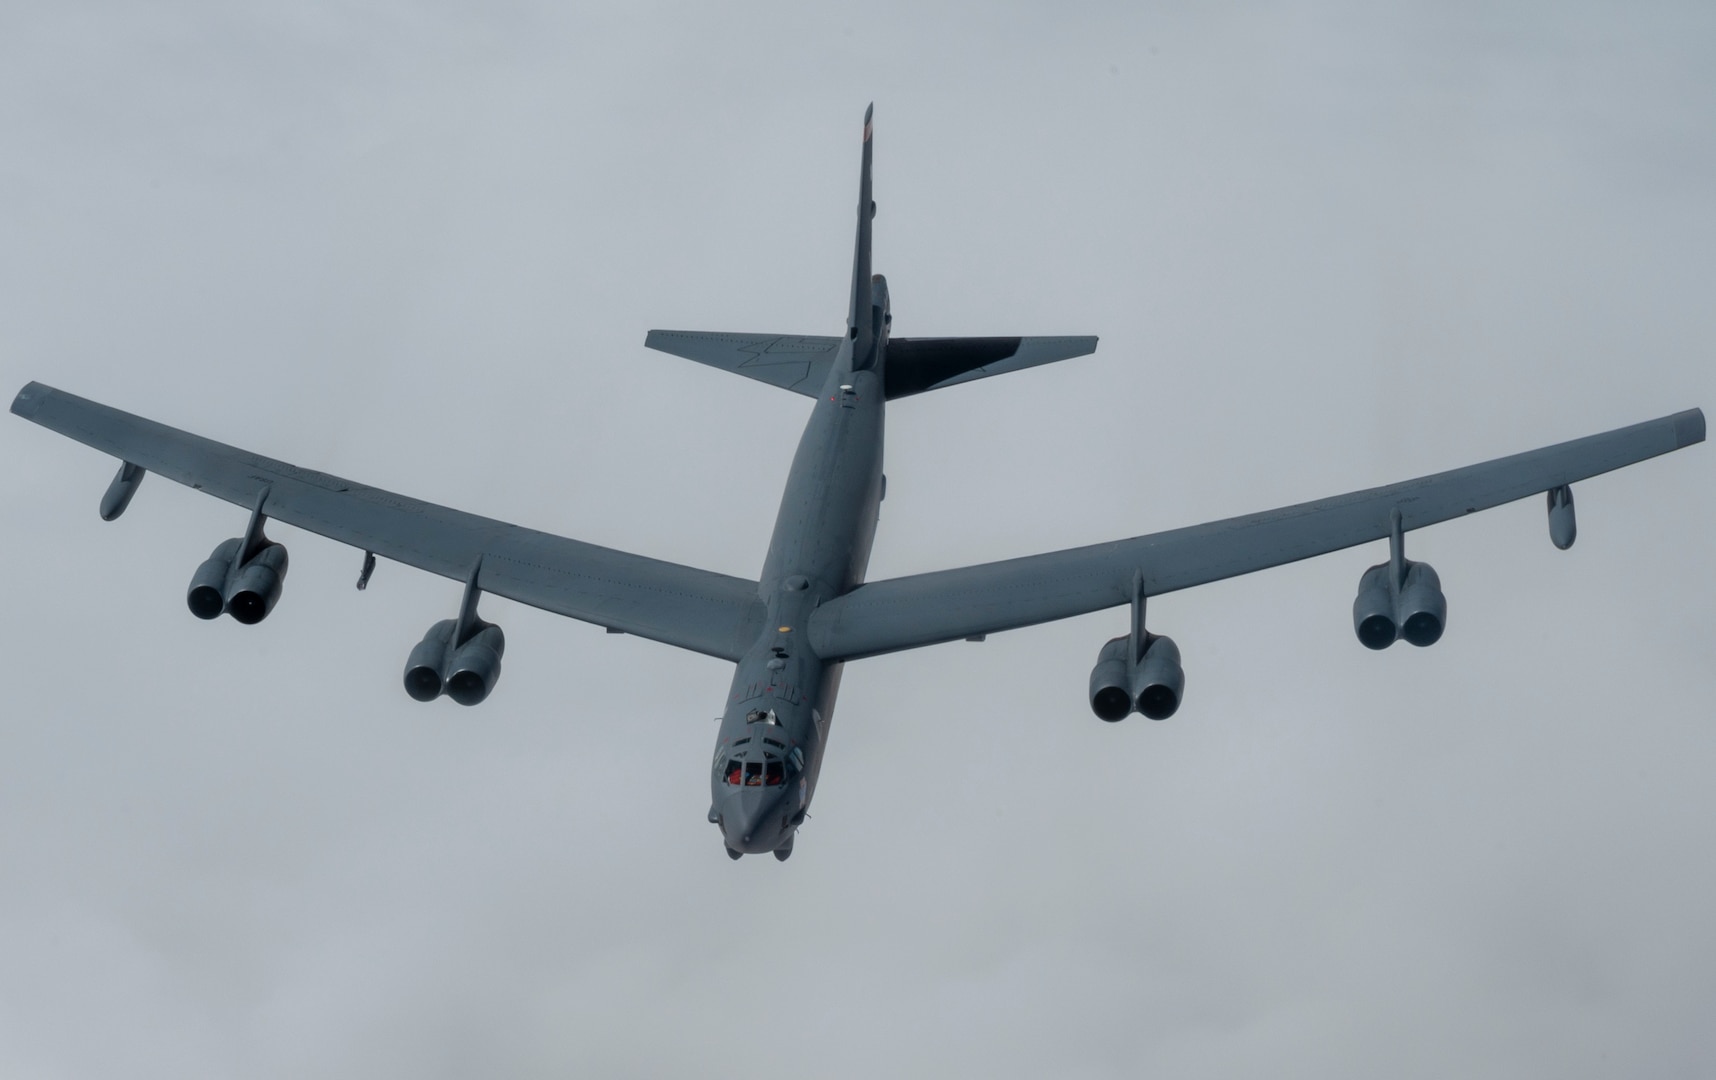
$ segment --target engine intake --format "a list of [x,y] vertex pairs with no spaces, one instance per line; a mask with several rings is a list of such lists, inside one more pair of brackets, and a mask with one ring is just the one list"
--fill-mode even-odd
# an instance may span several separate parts
[[455,651],[446,682],[446,693],[455,701],[464,706],[475,706],[487,697],[498,680],[505,646],[504,634],[498,626],[486,625]]
[[241,538],[234,537],[220,543],[194,573],[187,594],[187,604],[194,616],[205,620],[215,619],[225,611],[225,596],[226,584],[242,542]]
[[1126,655],[1130,638],[1123,635],[1104,644],[1100,652],[1098,661],[1091,674],[1089,696],[1092,711],[1101,720],[1112,723],[1120,721],[1132,712],[1134,707]]
[[1410,563],[1399,601],[1401,637],[1413,646],[1426,647],[1441,639],[1445,626],[1447,605],[1436,571],[1426,563]]
[[1439,640],[1445,629],[1447,606],[1438,575],[1429,564],[1402,559],[1403,573],[1397,589],[1393,588],[1391,562],[1368,568],[1361,577],[1353,608],[1354,631],[1362,645],[1373,650],[1381,650],[1402,639],[1418,647],[1427,647]]
[[1150,719],[1160,721],[1171,717],[1178,709],[1183,693],[1185,681],[1180,652],[1172,639],[1165,636],[1147,635],[1147,644],[1143,659],[1137,667],[1133,682],[1135,703],[1138,711]]
[[245,541],[236,537],[222,542],[196,570],[187,591],[187,605],[195,617],[210,621],[225,612],[246,626],[258,623],[270,613],[280,598],[289,563],[286,547],[278,543],[264,541],[248,560],[238,563]]
[[435,700],[444,693],[457,703],[467,706],[479,704],[491,693],[499,677],[505,646],[504,634],[499,626],[478,621],[462,643],[454,644],[459,621],[448,619],[435,623],[409,655],[403,678],[406,691],[413,699],[424,702]]
[[429,702],[440,696],[444,688],[444,665],[456,625],[456,620],[448,619],[434,624],[419,643],[410,651],[404,675],[404,686],[409,696],[420,702]]
[[1143,657],[1136,663],[1129,663],[1130,636],[1117,637],[1104,644],[1090,676],[1089,699],[1093,714],[1107,722],[1117,722],[1136,711],[1153,720],[1167,719],[1177,711],[1183,696],[1185,678],[1178,648],[1171,638],[1146,633]]
[[234,619],[246,625],[256,624],[268,615],[280,598],[284,579],[288,566],[288,556],[285,547],[278,543],[270,543],[259,551],[236,572],[228,588],[227,609]]

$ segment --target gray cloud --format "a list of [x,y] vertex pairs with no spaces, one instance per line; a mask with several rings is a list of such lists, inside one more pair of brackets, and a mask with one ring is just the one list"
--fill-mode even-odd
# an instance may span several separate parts
[[[417,706],[397,686],[407,649],[457,602],[457,586],[388,563],[356,594],[357,554],[293,530],[288,598],[262,626],[200,625],[183,610],[184,580],[243,514],[155,478],[114,526],[93,513],[112,463],[12,418],[0,425],[6,707],[0,710],[0,1073],[10,1076],[918,1075],[1689,1076],[1716,1057],[1711,799],[1716,633],[1709,450],[1700,448],[1579,486],[1579,545],[1555,553],[1533,501],[1413,535],[1449,587],[1450,634],[1432,650],[1369,654],[1352,640],[1347,611],[1359,571],[1380,553],[1356,551],[1151,601],[1152,624],[1181,642],[1191,684],[1173,722],[1097,723],[1081,695],[1114,613],[852,665],[817,806],[792,862],[727,861],[702,814],[725,666],[491,599],[510,641],[505,683],[480,710]],[[1716,231],[1712,15],[1702,7],[1198,6],[561,7],[519,3],[470,12],[449,5],[60,7],[0,15],[0,386],[37,379],[300,464],[596,542],[739,574],[756,574],[805,409],[796,398],[641,349],[650,326],[826,333],[843,318],[859,115],[877,102],[877,267],[889,276],[900,333],[1101,333],[1097,356],[902,402],[890,414],[889,489],[873,578],[1096,541],[1368,486],[1716,401],[1708,296]]]

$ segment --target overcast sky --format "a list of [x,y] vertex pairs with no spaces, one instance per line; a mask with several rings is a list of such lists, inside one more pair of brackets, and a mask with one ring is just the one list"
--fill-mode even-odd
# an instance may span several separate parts
[[[413,703],[399,685],[407,650],[458,602],[459,585],[387,562],[358,594],[359,553],[280,525],[293,565],[281,606],[259,627],[194,620],[182,600],[190,573],[245,513],[154,477],[115,525],[95,515],[113,461],[10,416],[0,417],[0,665],[0,1074],[8,1078],[736,1076],[1607,1077],[1708,1075],[1716,1060],[1716,573],[1716,457],[1704,446],[1577,485],[1578,545],[1556,552],[1538,498],[1410,535],[1408,551],[1438,567],[1452,612],[1440,645],[1370,654],[1352,637],[1350,601],[1379,544],[1152,601],[1149,622],[1183,649],[1189,688],[1173,721],[1100,724],[1083,697],[1099,645],[1125,627],[1121,611],[850,665],[819,795],[791,862],[727,859],[706,814],[709,756],[731,666],[487,598],[510,643],[502,683],[479,709]],[[873,579],[1117,538],[1393,481],[1716,402],[1716,11],[1709,4],[797,5],[23,4],[0,4],[0,395],[34,379],[298,464],[572,537],[754,577],[808,401],[641,347],[650,327],[837,334],[844,319],[862,111],[876,102],[876,252],[901,334],[1099,333],[1095,356],[907,400],[893,408]]]

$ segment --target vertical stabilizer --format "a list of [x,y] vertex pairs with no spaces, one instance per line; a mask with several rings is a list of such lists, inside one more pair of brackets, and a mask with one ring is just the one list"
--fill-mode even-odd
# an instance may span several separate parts
[[872,102],[864,116],[860,188],[857,211],[857,223],[848,334],[853,340],[853,363],[855,368],[868,368],[874,363],[875,344],[872,314],[871,225],[875,211],[871,178],[872,158],[873,106]]

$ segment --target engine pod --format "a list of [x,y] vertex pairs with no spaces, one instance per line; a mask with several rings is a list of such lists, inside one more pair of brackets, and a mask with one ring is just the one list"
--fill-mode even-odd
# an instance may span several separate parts
[[236,620],[247,625],[258,623],[268,615],[279,600],[289,563],[288,554],[283,544],[269,543],[260,550],[236,572],[228,588],[226,604],[228,613]]
[[1445,628],[1447,605],[1436,571],[1427,563],[1410,563],[1401,589],[1399,614],[1400,636],[1414,646],[1425,647],[1433,644],[1441,638]]
[[440,696],[444,687],[444,674],[452,637],[457,625],[455,620],[447,619],[434,624],[419,643],[410,652],[403,677],[405,689],[409,696],[420,702],[429,702]]
[[1150,635],[1143,658],[1137,668],[1133,682],[1135,702],[1138,711],[1152,720],[1164,720],[1175,714],[1182,699],[1185,680],[1179,649],[1172,639],[1165,636]]
[[445,685],[447,695],[461,705],[472,706],[485,700],[498,680],[505,643],[504,635],[499,627],[491,624],[484,627],[456,649],[450,663]]
[[1120,721],[1132,712],[1133,706],[1129,685],[1126,653],[1130,638],[1122,636],[1105,643],[1100,652],[1098,661],[1091,673],[1089,687],[1089,700],[1092,711],[1098,718],[1111,723]]
[[226,585],[243,542],[241,538],[234,537],[220,543],[194,573],[187,592],[187,605],[194,616],[205,620],[215,619],[225,610]]
[[1353,605],[1353,623],[1356,636],[1365,647],[1375,650],[1386,649],[1398,639],[1398,629],[1388,577],[1390,564],[1384,563],[1367,569],[1361,577],[1358,592]]

